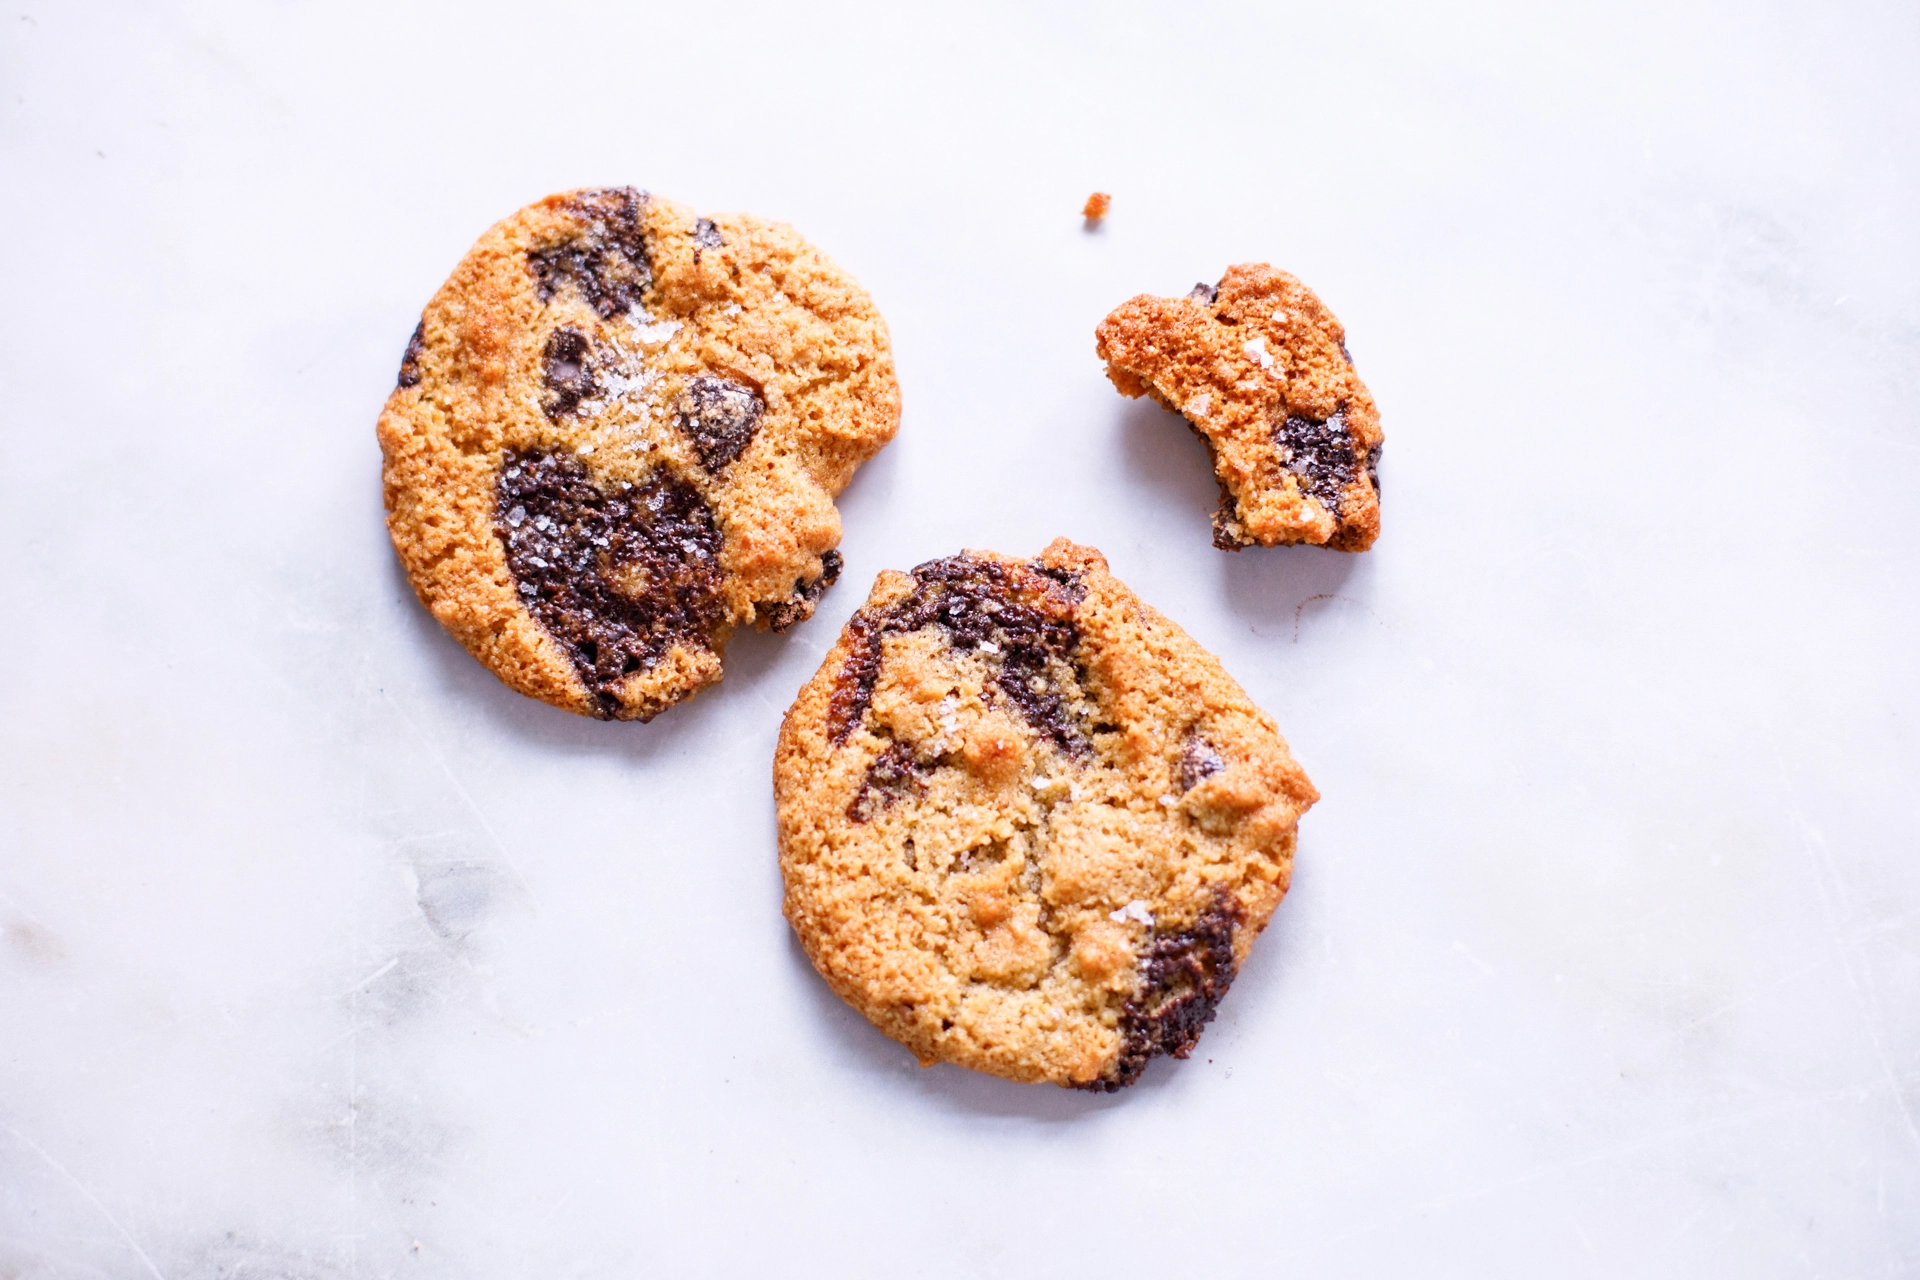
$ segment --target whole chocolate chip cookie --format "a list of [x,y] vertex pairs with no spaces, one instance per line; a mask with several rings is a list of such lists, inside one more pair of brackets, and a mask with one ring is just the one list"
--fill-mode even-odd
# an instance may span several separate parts
[[389,531],[415,590],[438,621],[513,689],[583,715],[644,720],[717,679],[731,629],[748,622],[780,630],[807,618],[839,571],[837,493],[896,432],[900,405],[885,324],[864,290],[788,227],[743,215],[708,217],[628,187],[553,195],[503,220],[483,236],[424,310],[379,423]]
[[773,768],[786,913],[814,964],[835,991],[925,1063],[945,1060],[1008,1078],[1112,1091],[1134,1082],[1154,1055],[1187,1056],[1288,886],[1298,818],[1318,797],[1275,727],[1208,653],[1114,578],[1099,552],[1058,539],[1033,561],[973,551],[882,576],[784,720]]
[[1183,299],[1139,295],[1112,311],[1096,329],[1096,348],[1114,385],[1128,397],[1147,395],[1183,416],[1206,443],[1223,492],[1214,520],[1214,546],[1228,551],[1251,545],[1314,543],[1345,551],[1365,551],[1379,534],[1379,461],[1383,438],[1375,403],[1353,368],[1341,324],[1310,290],[1292,276],[1262,263],[1231,266],[1217,286],[1199,285]]

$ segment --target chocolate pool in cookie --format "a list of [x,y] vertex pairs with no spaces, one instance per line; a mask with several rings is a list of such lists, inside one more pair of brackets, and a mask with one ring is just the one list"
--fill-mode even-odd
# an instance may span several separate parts
[[720,678],[725,642],[735,627],[751,624],[780,630],[806,619],[839,571],[837,497],[857,467],[894,436],[900,405],[885,325],[866,292],[788,227],[743,215],[704,216],[629,187],[552,195],[497,224],[469,252],[422,314],[379,424],[389,531],[414,588],[430,611],[475,656],[516,690],[586,716],[644,720]]
[[1378,464],[1384,439],[1374,401],[1355,371],[1340,322],[1299,279],[1265,264],[1242,264],[1229,268],[1217,285],[1198,285],[1183,299],[1139,295],[1112,311],[1096,329],[1096,347],[1116,388],[1129,397],[1148,396],[1182,416],[1206,444],[1223,494],[1213,525],[1215,546],[1228,551],[1252,545],[1323,544],[1339,551],[1366,551],[1381,527]]
[[1298,818],[1318,796],[1273,724],[1207,652],[1112,577],[1100,553],[1059,539],[1031,562],[975,551],[884,574],[785,718],[775,759],[775,784],[786,915],[829,986],[927,1064],[945,1060],[1008,1078],[1112,1091],[1134,1082],[1155,1055],[1187,1056],[1288,887]]

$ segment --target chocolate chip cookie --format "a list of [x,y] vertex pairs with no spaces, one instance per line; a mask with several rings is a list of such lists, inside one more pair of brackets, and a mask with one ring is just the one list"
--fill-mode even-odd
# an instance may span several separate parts
[[1262,263],[1231,266],[1217,286],[1199,285],[1183,299],[1139,295],[1112,311],[1096,328],[1096,348],[1114,385],[1129,398],[1146,395],[1183,416],[1206,444],[1223,494],[1213,521],[1215,546],[1228,551],[1251,545],[1314,543],[1345,551],[1365,551],[1379,534],[1379,460],[1384,439],[1374,401],[1354,369],[1341,324],[1315,295],[1293,276]]
[[829,986],[926,1064],[944,1060],[1012,1079],[1112,1091],[1134,1082],[1153,1056],[1187,1056],[1288,886],[1298,818],[1318,797],[1275,727],[1207,652],[1113,577],[1099,552],[1058,539],[1032,561],[973,551],[882,575],[782,724],[774,772],[786,915]]
[[427,608],[475,656],[514,689],[584,716],[644,720],[720,678],[723,649],[733,629],[748,623],[780,630],[808,618],[839,570],[837,496],[858,466],[894,436],[900,404],[886,327],[866,292],[788,227],[745,215],[705,216],[629,187],[555,194],[512,215],[485,233],[424,310],[378,425],[389,531],[414,588]]

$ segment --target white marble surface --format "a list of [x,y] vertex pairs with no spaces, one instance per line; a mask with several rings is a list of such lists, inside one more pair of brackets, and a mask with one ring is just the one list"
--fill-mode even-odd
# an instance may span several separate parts
[[[1911,4],[1140,7],[90,3],[17,0],[0,18],[4,598],[0,653],[0,1277],[1106,1276],[1880,1276],[1920,1274],[1920,864],[1916,856],[1920,622],[1920,18]],[[1103,1098],[915,1066],[820,985],[780,920],[767,769],[778,716],[877,572],[972,545],[1029,553],[1060,532],[1104,548],[1122,577],[1211,646],[1281,724],[1326,797],[1304,822],[1297,884],[1195,1058]],[[586,723],[511,695],[440,633],[407,592],[381,529],[373,422],[419,307],[487,223],[553,188],[617,181],[790,220],[866,283],[891,322],[907,410],[899,439],[844,496],[846,578],[807,628],[738,642],[725,685],[647,726]],[[1342,315],[1386,422],[1386,535],[1372,554],[1211,551],[1204,459],[1177,421],[1114,395],[1091,351],[1094,321],[1135,291],[1177,292],[1243,258],[1298,272]],[[1088,235],[1076,211],[1090,189],[1115,193],[1109,225]]]

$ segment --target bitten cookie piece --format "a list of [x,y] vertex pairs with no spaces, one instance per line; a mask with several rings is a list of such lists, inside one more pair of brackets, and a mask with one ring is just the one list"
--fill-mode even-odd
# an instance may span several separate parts
[[1217,286],[1198,285],[1185,299],[1138,296],[1112,311],[1096,329],[1097,349],[1115,386],[1128,397],[1147,395],[1183,416],[1206,443],[1222,490],[1221,505],[1213,518],[1215,547],[1228,551],[1251,545],[1314,543],[1345,551],[1364,551],[1379,535],[1379,461],[1383,437],[1374,401],[1354,370],[1341,324],[1313,293],[1292,276],[1261,263],[1231,266]]
[[723,648],[734,627],[749,623],[780,630],[807,618],[838,572],[840,521],[833,501],[858,467],[895,435],[900,404],[886,327],[866,292],[788,227],[740,214],[708,217],[629,187],[553,195],[503,220],[482,236],[423,312],[378,425],[389,533],[421,602],[470,652],[515,690],[585,716],[644,720],[720,678]]
[[1134,1082],[1154,1055],[1187,1056],[1288,886],[1298,818],[1318,796],[1274,726],[1208,653],[1114,578],[1099,552],[1058,539],[1032,562],[976,551],[922,564],[910,575],[886,571],[785,718],[773,767],[787,917],[828,985],[925,1064],[948,1061],[1011,1079],[1114,1090]]

